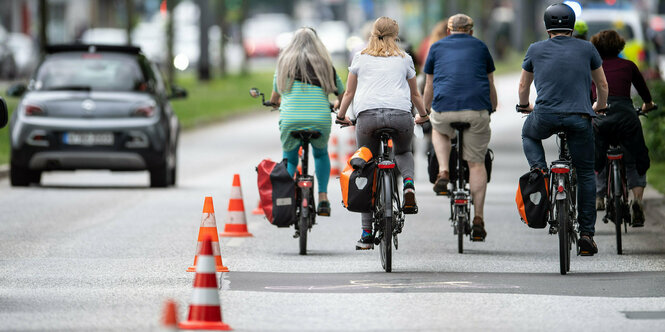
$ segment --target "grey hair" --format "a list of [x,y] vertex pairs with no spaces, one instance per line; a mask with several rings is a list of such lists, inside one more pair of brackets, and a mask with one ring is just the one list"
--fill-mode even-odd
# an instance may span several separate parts
[[323,89],[326,94],[334,93],[336,90],[336,79],[334,76],[331,58],[327,50],[312,28],[300,28],[295,33],[291,42],[280,54],[277,63],[277,76],[276,81],[278,92],[282,93],[290,91],[295,77],[299,76],[304,83],[311,84],[313,79],[307,69],[307,63],[310,64]]

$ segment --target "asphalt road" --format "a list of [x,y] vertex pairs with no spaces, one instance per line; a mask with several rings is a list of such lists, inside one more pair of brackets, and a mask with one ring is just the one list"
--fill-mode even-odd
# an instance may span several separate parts
[[[281,159],[276,113],[254,113],[228,122],[185,133],[181,138],[177,189],[148,189],[148,173],[56,172],[45,174],[42,187],[10,188],[6,178],[0,181],[0,330],[157,330],[164,301],[171,297],[178,303],[180,320],[185,318],[192,293],[193,274],[184,271],[192,265],[204,196],[213,195],[219,229],[223,227],[233,174],[240,173],[249,229],[255,237],[222,239],[223,262],[231,271],[220,276],[224,321],[237,330],[561,330],[565,329],[650,331],[665,330],[665,225],[663,196],[649,192],[647,224],[643,229],[630,229],[624,240],[624,255],[616,256],[614,228],[598,219],[596,240],[601,251],[594,257],[572,257],[570,274],[562,277],[558,272],[557,238],[542,230],[529,229],[519,221],[514,201],[517,178],[529,168],[521,152],[520,131],[523,118],[515,113],[517,76],[497,77],[501,107],[492,119],[493,136],[490,146],[495,152],[494,170],[486,204],[487,242],[479,243],[466,242],[464,255],[457,254],[457,241],[450,228],[447,198],[434,196],[427,181],[422,147],[418,151],[416,185],[420,214],[408,217],[393,262],[393,274],[382,273],[378,251],[354,251],[354,245],[360,234],[360,216],[342,209],[338,180],[332,179],[329,188],[333,209],[331,218],[319,218],[310,235],[309,256],[298,256],[298,241],[292,238],[293,229],[276,229],[260,216],[250,214],[258,199],[254,167],[263,158]],[[335,129],[345,147],[351,132]],[[555,152],[554,142],[548,142],[548,152]]]

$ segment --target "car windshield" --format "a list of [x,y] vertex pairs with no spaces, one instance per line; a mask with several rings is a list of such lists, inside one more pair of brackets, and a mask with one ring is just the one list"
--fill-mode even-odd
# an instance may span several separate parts
[[589,38],[595,34],[603,30],[615,30],[627,41],[634,39],[634,33],[632,27],[622,22],[601,21],[593,22],[587,22],[588,26],[588,34]]
[[107,91],[144,91],[147,87],[144,76],[135,58],[129,55],[119,54],[93,53],[67,53],[49,57],[40,67],[35,78],[34,85],[35,90],[84,90]]

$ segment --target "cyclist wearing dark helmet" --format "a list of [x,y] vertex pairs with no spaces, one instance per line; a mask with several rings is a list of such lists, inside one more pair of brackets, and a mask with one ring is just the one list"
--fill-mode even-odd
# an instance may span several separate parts
[[[595,199],[594,148],[594,136],[591,119],[595,116],[595,112],[606,108],[608,86],[602,67],[601,57],[591,43],[572,37],[575,21],[575,12],[566,4],[553,4],[544,11],[544,22],[550,39],[533,43],[529,48],[523,62],[519,88],[519,109],[530,113],[525,121],[522,131],[523,149],[530,167],[545,170],[547,166],[542,141],[559,131],[566,131],[573,164],[577,171],[578,195],[578,218],[581,236],[579,242],[581,252],[591,255],[597,252],[597,247],[593,239],[596,219]],[[528,102],[531,82],[535,83],[537,95],[534,107]],[[596,84],[598,97],[597,102],[592,105],[589,96],[592,80]]]

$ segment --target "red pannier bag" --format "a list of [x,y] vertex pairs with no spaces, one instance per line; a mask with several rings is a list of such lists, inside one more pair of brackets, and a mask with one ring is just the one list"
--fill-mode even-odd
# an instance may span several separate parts
[[272,224],[278,227],[288,227],[294,223],[296,218],[296,194],[295,190],[296,184],[294,178],[290,176],[287,170],[287,160],[283,159],[281,162],[277,163],[268,159],[263,159],[257,167],[257,179],[260,198],[260,206],[263,210],[268,221]]

